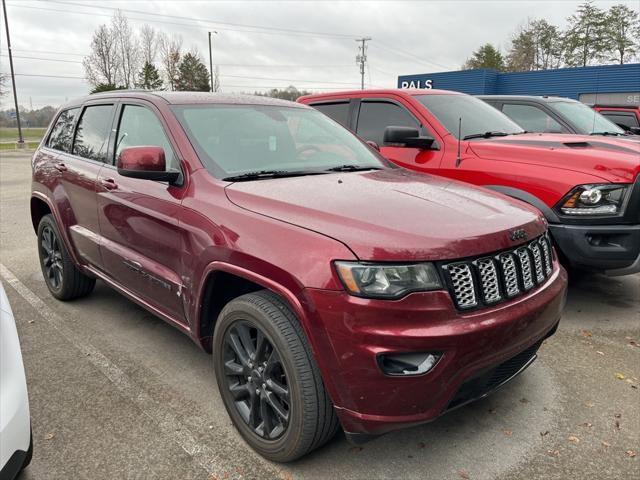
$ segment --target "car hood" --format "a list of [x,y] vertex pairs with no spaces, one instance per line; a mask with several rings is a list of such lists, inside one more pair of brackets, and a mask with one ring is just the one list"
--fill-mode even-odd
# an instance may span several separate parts
[[[532,207],[491,191],[444,178],[414,173],[399,168],[381,171],[341,173],[232,183],[226,189],[229,200],[242,208],[317,232],[340,241],[352,250],[359,259],[384,261],[439,260],[474,256],[515,246],[508,233],[522,227],[530,239],[542,233],[546,227],[541,214]],[[300,245],[291,245],[292,256],[303,251]]]
[[490,159],[520,162],[537,165],[552,166],[562,169],[576,171],[598,177],[608,182],[621,183],[632,183],[640,172],[640,144],[625,138],[595,136],[548,134],[521,134],[483,140],[470,141],[469,145],[473,152],[480,157]]

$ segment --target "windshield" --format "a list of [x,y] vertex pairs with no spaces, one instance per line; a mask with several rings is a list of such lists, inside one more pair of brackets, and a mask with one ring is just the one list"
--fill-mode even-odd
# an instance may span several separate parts
[[174,107],[174,111],[207,169],[216,177],[222,178],[260,171],[310,173],[348,166],[355,167],[389,168],[389,164],[380,156],[346,129],[316,110],[281,106],[251,105],[186,105]]
[[453,94],[429,94],[427,95],[417,95],[416,99],[422,103],[453,136],[458,136],[459,119],[461,119],[461,134],[462,138],[472,135],[481,134],[488,132],[502,132],[507,134],[524,133],[523,129],[505,115],[483,101],[472,96]]
[[557,112],[568,120],[580,134],[605,133],[624,134],[625,131],[596,111],[584,104],[579,102],[564,102],[549,102],[549,107]]

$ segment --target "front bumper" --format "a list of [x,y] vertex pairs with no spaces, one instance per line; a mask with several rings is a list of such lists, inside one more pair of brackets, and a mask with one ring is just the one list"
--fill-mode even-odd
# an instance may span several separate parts
[[[309,316],[316,328],[314,335],[323,333],[324,340],[315,345],[316,357],[344,429],[348,434],[378,435],[398,428],[431,421],[443,413],[489,392],[474,389],[471,395],[465,394],[463,385],[469,385],[484,374],[526,350],[539,345],[557,326],[566,299],[566,272],[556,264],[555,269],[547,281],[529,294],[493,307],[465,313],[456,310],[447,291],[437,291],[411,294],[397,301],[372,300],[353,297],[343,292],[323,290],[307,290],[312,308]],[[377,360],[378,354],[391,352],[441,352],[442,356],[434,368],[421,376],[387,376],[380,370]]]
[[556,224],[552,224],[548,227],[557,246],[572,266],[604,272],[610,275],[622,275],[640,272],[640,224],[632,225],[597,225],[591,226]]

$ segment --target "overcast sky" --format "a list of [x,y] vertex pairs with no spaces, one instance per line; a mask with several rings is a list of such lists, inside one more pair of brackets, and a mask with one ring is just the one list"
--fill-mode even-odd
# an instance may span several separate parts
[[[56,78],[18,75],[16,79],[20,105],[27,106],[56,105],[88,91],[81,60],[88,53],[92,34],[100,24],[109,22],[115,8],[121,8],[136,29],[145,23],[169,34],[181,34],[185,49],[196,49],[208,65],[207,30],[217,30],[214,40],[214,64],[220,64],[222,90],[228,92],[263,90],[292,84],[301,89],[315,91],[358,88],[360,79],[355,60],[357,50],[356,37],[371,36],[368,52],[369,67],[365,79],[367,87],[395,87],[397,75],[456,70],[479,44],[490,42],[506,50],[511,34],[529,18],[543,18],[562,27],[580,2],[574,1],[496,1],[278,1],[112,0],[6,0],[16,74],[45,75],[76,78]],[[4,23],[2,24],[0,71],[9,72]],[[621,2],[638,9],[638,1],[596,1],[602,9]],[[1,101],[6,109],[13,100],[6,95]]]

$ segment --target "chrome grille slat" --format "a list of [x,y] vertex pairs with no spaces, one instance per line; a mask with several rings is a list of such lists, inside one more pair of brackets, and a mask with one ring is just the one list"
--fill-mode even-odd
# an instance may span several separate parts
[[549,237],[545,234],[529,242],[511,250],[500,252],[492,256],[486,256],[468,260],[449,263],[442,266],[450,293],[458,309],[465,310],[498,303],[515,297],[532,289],[537,285],[543,284],[553,271],[553,257]]

